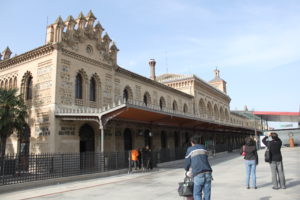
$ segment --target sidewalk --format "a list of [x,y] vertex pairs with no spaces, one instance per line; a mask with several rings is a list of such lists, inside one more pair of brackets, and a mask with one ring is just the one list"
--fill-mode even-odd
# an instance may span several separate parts
[[[182,166],[182,162],[177,163],[176,165],[165,167],[153,172],[127,174],[104,178],[99,178],[91,180],[73,182],[32,189],[2,194],[0,196],[1,200],[27,199],[42,200],[42,199],[69,200],[69,199],[76,200],[86,199],[89,200],[141,200],[168,200],[183,199],[178,196],[177,191],[178,183],[183,179],[184,173]],[[300,148],[282,148],[283,155],[287,190],[272,190],[271,179],[271,174],[269,164],[265,163],[263,159],[264,150],[259,151],[260,162],[257,168],[257,190],[252,189],[248,190],[245,186],[245,168],[243,158],[236,153],[223,154],[219,157],[211,159],[214,180],[212,184],[212,200],[279,200],[283,199],[290,200],[295,200],[300,199]]]

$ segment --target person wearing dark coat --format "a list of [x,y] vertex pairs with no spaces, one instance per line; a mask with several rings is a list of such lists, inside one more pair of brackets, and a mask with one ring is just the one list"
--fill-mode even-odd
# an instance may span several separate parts
[[[271,160],[270,164],[272,176],[272,182],[273,186],[272,188],[276,190],[282,188],[282,189],[286,189],[285,179],[283,165],[282,161],[282,157],[281,150],[282,142],[278,136],[277,133],[273,132],[269,134],[269,137],[268,136],[265,136],[262,141],[265,146],[270,149],[269,150],[271,155]],[[270,140],[268,140],[268,138],[272,139]],[[280,188],[279,186],[280,183]]]
[[153,167],[152,162],[152,152],[149,146],[147,145],[143,151],[143,159],[144,169],[151,169],[151,171]]
[[255,189],[257,189],[256,182],[256,165],[258,165],[258,157],[257,153],[256,144],[254,140],[250,137],[247,137],[245,140],[245,145],[243,145],[240,151],[241,155],[244,151],[244,155],[246,170],[246,188],[249,189],[250,189],[250,177],[252,177],[252,187]]

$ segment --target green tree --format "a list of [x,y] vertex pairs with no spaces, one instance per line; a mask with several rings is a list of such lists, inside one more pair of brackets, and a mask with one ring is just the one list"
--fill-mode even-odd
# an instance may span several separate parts
[[26,125],[26,121],[25,120],[27,116],[27,108],[21,95],[17,95],[17,89],[4,89],[0,88],[0,141],[1,147],[0,149],[2,158],[5,155],[6,143],[8,137],[15,131],[19,134],[22,134],[22,131]]

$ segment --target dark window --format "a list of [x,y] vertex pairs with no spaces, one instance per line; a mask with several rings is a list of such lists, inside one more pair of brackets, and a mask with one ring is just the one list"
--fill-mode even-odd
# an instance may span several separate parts
[[82,99],[82,76],[79,74],[77,74],[76,79],[75,93],[76,99]]
[[186,113],[188,112],[188,108],[186,104],[184,104],[184,107],[183,112]]
[[132,150],[132,134],[130,129],[128,128],[127,127],[124,131],[124,150],[127,151]]
[[167,148],[167,136],[165,132],[163,130],[161,133],[161,148]]
[[15,76],[14,81],[13,87],[16,88],[17,88],[17,78]]
[[146,106],[147,106],[148,102],[148,99],[146,94],[145,93],[143,100]]
[[29,77],[26,84],[26,100],[28,100],[32,99],[32,77]]
[[90,101],[96,101],[96,83],[93,77],[92,77],[90,81]]
[[160,99],[159,105],[160,103],[160,109],[162,110],[165,106],[165,100],[162,96]]
[[173,101],[173,110],[176,111],[178,110],[177,102],[175,101]]
[[127,103],[128,99],[128,93],[127,89],[124,89],[123,94],[123,98]]

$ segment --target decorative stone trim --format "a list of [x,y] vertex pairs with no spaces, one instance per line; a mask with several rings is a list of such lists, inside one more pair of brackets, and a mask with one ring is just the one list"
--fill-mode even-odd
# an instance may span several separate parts
[[54,51],[54,46],[50,44],[49,44],[42,46],[27,52],[23,54],[19,55],[7,60],[0,61],[0,70],[11,67],[16,64],[24,62],[30,60],[49,54]]
[[83,106],[83,99],[75,99],[75,105],[82,106]]
[[81,55],[68,50],[64,48],[61,49],[63,55],[67,56],[80,61],[91,64],[95,66],[97,66],[101,67],[105,69],[112,70],[112,66],[109,65],[105,63],[102,63],[98,61]]

